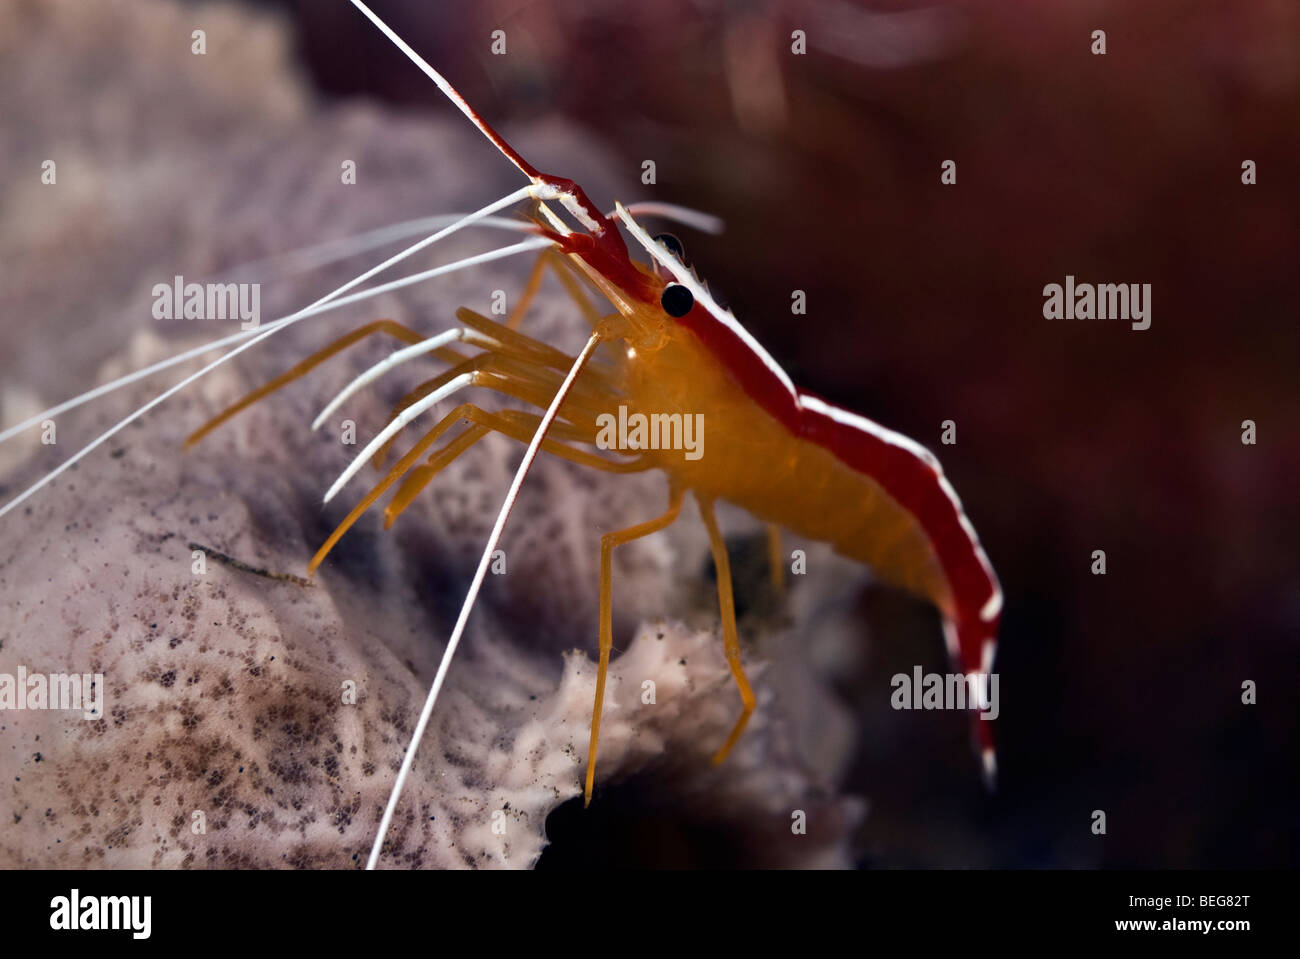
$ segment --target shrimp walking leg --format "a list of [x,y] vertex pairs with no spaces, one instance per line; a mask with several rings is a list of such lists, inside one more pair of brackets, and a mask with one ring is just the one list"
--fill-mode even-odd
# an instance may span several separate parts
[[[548,405],[559,385],[560,375],[553,370],[539,365],[536,357],[509,353],[511,348],[504,346],[469,359],[417,386],[399,400],[392,410],[385,425],[391,424],[408,408],[467,374],[471,376],[473,385],[487,388],[543,409]],[[565,401],[565,416],[571,422],[578,418],[592,424],[590,437],[584,437],[584,442],[594,442],[596,416],[611,394],[595,388],[588,379],[579,379]],[[392,444],[400,434],[394,434],[376,450],[371,462],[376,469],[382,468]]]
[[[245,409],[286,385],[302,377],[324,361],[367,337],[381,333],[411,345],[421,342],[425,338],[409,327],[389,319],[380,319],[352,331],[311,355],[284,373],[251,392],[209,420],[186,438],[185,445],[187,449],[198,443],[208,434]],[[459,362],[463,360],[462,356],[446,348],[439,357],[449,362]]]
[[508,315],[506,325],[510,330],[517,330],[539,289],[549,257],[549,250],[537,258],[518,300]]
[[732,579],[726,546],[717,523],[712,500],[697,497],[700,512],[708,533],[717,576],[717,584],[726,658],[730,667],[742,700],[742,713],[728,737],[711,759],[714,764],[722,763],[738,740],[755,708],[756,700],[742,666],[735,612]]
[[615,547],[663,530],[672,524],[680,514],[684,493],[682,489],[675,487],[671,490],[668,508],[660,517],[602,536],[599,629],[599,659],[584,791],[584,804],[589,806],[594,786],[595,764],[607,671],[612,647],[612,554]]
[[[348,333],[309,356],[284,373],[251,392],[209,420],[187,437],[185,447],[190,448],[239,413],[292,382],[303,377],[320,364],[360,341],[376,334],[384,334],[412,346],[424,342],[424,337],[413,329],[390,319],[380,319]],[[501,352],[519,352],[531,359],[566,368],[571,359],[561,352],[516,332],[540,285],[544,267],[550,264],[564,278],[564,270],[549,251],[538,259],[523,294],[503,326],[465,308],[456,313],[470,328],[480,330],[500,343]],[[454,366],[466,362],[466,357],[448,346],[432,351],[432,355]],[[589,310],[590,306],[571,288],[570,292],[579,306]]]
[[779,592],[785,588],[785,570],[781,538],[781,528],[775,524],[769,523],[767,527],[767,542],[771,581],[774,588]]
[[508,315],[505,325],[512,330],[518,330],[528,309],[540,288],[546,267],[550,266],[554,270],[570,296],[588,320],[593,326],[600,320],[600,315],[583,296],[572,275],[572,268],[564,258],[553,250],[547,249],[538,257],[517,303]]
[[562,255],[548,248],[539,256],[529,277],[520,299],[507,318],[506,326],[512,330],[517,330],[521,324],[523,316],[539,288],[547,265],[553,269],[570,297],[594,328],[601,318],[600,314],[583,295],[580,286],[574,277],[576,270]]
[[[464,403],[453,409],[418,441],[388,472],[349,513],[315,554],[308,566],[309,574],[314,572],[342,537],[394,483],[406,475],[429,447],[459,421],[468,420],[474,425],[432,456],[423,470],[431,470],[421,488],[444,467],[490,431],[500,432],[527,444],[541,419],[535,414],[512,410],[489,413],[470,403]],[[542,445],[543,451],[582,465],[610,472],[628,472],[643,471],[652,467],[648,460],[615,462],[567,445],[561,440],[582,441],[587,439],[586,433],[565,422],[556,421]],[[390,527],[405,505],[394,511],[397,498],[385,511],[385,527]],[[414,497],[414,492],[405,502]]]
[[[497,432],[527,445],[540,423],[540,416],[516,410],[494,413],[466,404],[459,416],[473,423],[468,429],[445,447],[431,456],[427,463],[411,473],[385,511],[385,529],[390,528],[395,520],[438,473],[489,432]],[[586,467],[612,472],[634,472],[649,469],[651,464],[644,460],[618,461],[606,459],[592,453],[566,445],[560,439],[579,439],[590,442],[590,438],[581,430],[557,419],[542,445],[543,451]]]

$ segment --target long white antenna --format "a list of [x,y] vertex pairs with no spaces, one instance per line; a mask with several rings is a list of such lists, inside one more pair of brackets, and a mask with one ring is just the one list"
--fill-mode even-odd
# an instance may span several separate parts
[[[224,270],[220,278],[267,274],[292,275],[312,270],[415,236],[428,234],[460,219],[464,214],[452,213],[427,216],[395,222],[358,233],[279,253],[273,253],[259,259],[242,263]],[[525,219],[490,216],[477,221],[477,226],[521,233],[534,232],[535,226]],[[634,214],[638,211],[632,207],[628,207]]]
[[391,281],[347,296],[335,298],[321,305],[307,308],[269,322],[265,327],[235,333],[170,357],[101,385],[34,415],[0,432],[0,443],[42,422],[151,375],[213,351],[251,338],[262,332],[334,310],[437,277],[510,256],[543,248],[552,244],[549,240],[538,238],[468,257]]
[[537,172],[485,123],[450,83],[404,40],[360,0],[351,0],[354,6],[370,20],[403,54],[437,85],[439,89],[510,161],[536,184],[541,184]]
[[[427,216],[393,223],[362,232],[285,252],[274,254],[230,268],[222,273],[223,278],[270,272],[291,275],[319,268],[379,247],[438,229],[461,218],[462,214],[454,213]],[[626,209],[634,216],[654,216],[673,221],[715,236],[723,231],[724,222],[714,215],[677,204],[644,201],[627,204]],[[535,225],[527,220],[502,217],[484,217],[475,226],[522,233],[535,232]],[[606,218],[614,218],[616,210],[605,211]]]
[[414,64],[437,85],[439,89],[504,156],[531,180],[533,187],[533,196],[540,201],[556,199],[588,230],[600,234],[605,228],[595,219],[601,215],[599,210],[589,209],[572,189],[562,189],[548,181],[552,179],[543,175],[526,160],[479,115],[447,80],[360,0],[351,0],[354,6],[362,13]]
[[304,318],[310,310],[335,300],[343,293],[476,219],[533,195],[532,187],[525,187],[469,215],[457,224],[448,227],[403,250],[311,304],[306,308],[279,321],[266,329],[252,339],[238,346],[158,395],[96,438],[0,508],[0,518],[6,514],[122,429],[171,396],[245,350],[266,339],[287,326]]
[[455,625],[401,765],[367,862],[366,870],[373,870],[376,866],[399,799],[455,652],[503,531],[524,479],[562,403],[582,368],[600,343],[603,335],[598,331],[593,333],[576,359],[539,424],[516,473],[486,544],[478,567]]

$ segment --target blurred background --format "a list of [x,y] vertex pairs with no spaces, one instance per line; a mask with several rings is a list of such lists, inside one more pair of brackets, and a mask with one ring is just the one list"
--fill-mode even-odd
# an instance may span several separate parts
[[[871,797],[857,857],[862,866],[1178,867],[1295,865],[1300,844],[1296,781],[1300,619],[1297,399],[1300,237],[1300,7],[1290,0],[879,2],[410,2],[374,0],[373,7],[503,131],[555,114],[584,126],[625,171],[617,199],[658,199],[697,206],[727,221],[721,238],[681,232],[689,260],[800,385],[935,448],[975,524],[1007,594],[1001,645],[1000,791],[986,797],[952,715],[910,714],[905,732],[888,707],[888,676],[917,664],[945,669],[932,612],[877,589],[863,591],[862,617],[893,642],[875,644],[860,673],[840,680],[866,731],[843,788]],[[300,63],[324,98],[375,97],[414,115],[450,112],[426,80],[344,2],[262,0],[292,20]],[[1151,283],[1152,327],[1139,333],[1121,321],[1044,320],[1042,288],[1070,274],[1082,282]],[[613,803],[601,817],[556,819],[563,836],[541,865],[655,860]],[[792,290],[807,292],[807,316],[790,315]],[[939,446],[942,421],[956,422],[957,445]],[[1258,705],[1241,704],[1243,681],[1258,683]],[[491,55],[492,31],[505,30],[507,55]],[[1107,812],[1107,836],[1090,833],[1095,809]],[[1090,573],[1095,549],[1106,550],[1107,575]],[[940,184],[943,161],[956,161],[956,185]],[[642,161],[656,161],[657,183],[641,184]],[[1257,423],[1257,445],[1241,443],[1245,419]],[[1242,161],[1255,161],[1258,183],[1242,184]],[[792,54],[792,31],[805,31],[807,54]],[[1093,55],[1093,30],[1105,30],[1106,55]]]

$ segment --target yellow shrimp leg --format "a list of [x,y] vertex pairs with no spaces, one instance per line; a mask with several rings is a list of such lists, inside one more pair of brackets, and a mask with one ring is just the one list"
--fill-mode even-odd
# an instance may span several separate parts
[[510,330],[518,330],[527,311],[538,291],[543,277],[543,271],[549,259],[548,251],[538,257],[530,273],[524,289],[514,307],[508,315],[506,325]]
[[656,533],[670,526],[679,516],[684,494],[682,489],[674,486],[670,493],[670,500],[667,510],[659,517],[625,529],[604,534],[601,543],[601,564],[599,642],[599,660],[584,791],[584,805],[589,806],[592,797],[599,731],[607,671],[612,644],[612,553],[617,546]]
[[779,592],[785,588],[785,569],[783,553],[781,542],[781,530],[779,526],[773,523],[768,523],[767,528],[768,549],[771,580],[774,588]]
[[[305,375],[321,363],[359,341],[377,333],[383,333],[411,345],[422,342],[424,337],[407,326],[388,319],[381,319],[361,327],[341,337],[302,361],[289,370],[248,394],[215,416],[189,435],[185,442],[186,450],[196,444],[212,431],[245,409],[291,382]],[[464,358],[453,350],[445,348],[434,354],[449,362],[461,362]]]
[[712,500],[700,498],[697,493],[699,508],[709,536],[711,549],[717,574],[717,584],[726,657],[742,699],[742,713],[725,742],[712,758],[714,765],[723,762],[742,733],[755,707],[756,701],[742,665],[735,613],[731,572],[725,543],[717,523]]
[[[325,361],[365,338],[381,333],[410,345],[416,345],[424,340],[424,336],[405,325],[389,319],[381,319],[365,325],[339,338],[311,355],[284,373],[251,392],[209,420],[186,438],[185,449],[192,447],[225,422],[272,393],[305,375]],[[550,251],[538,258],[523,294],[508,318],[507,325],[497,324],[467,310],[469,326],[494,333],[499,336],[508,336],[516,331],[539,288],[544,268],[549,262],[564,279],[568,279]],[[565,354],[518,334],[510,343],[536,360],[569,361]],[[466,357],[448,347],[442,347],[431,354],[452,365],[466,363]],[[573,289],[569,290],[582,307],[590,308]]]
[[[441,436],[461,419],[476,424],[432,456],[424,470],[436,465],[421,488],[439,471],[489,431],[500,432],[527,444],[540,419],[536,414],[512,411],[490,414],[467,402],[454,408],[416,443],[363,498],[337,527],[313,557],[308,566],[308,573],[312,575],[342,537],[390,487],[408,473],[422,454]],[[559,440],[583,438],[583,433],[558,420],[549,431],[555,436],[544,439],[542,449],[547,453],[590,467],[611,472],[633,472],[647,470],[651,465],[648,460],[616,462],[568,446]],[[401,509],[389,516],[391,505],[385,512],[385,526],[389,528]],[[448,455],[454,446],[455,455]]]
[[[472,375],[474,385],[489,388],[541,408],[546,408],[559,384],[560,377],[553,370],[537,365],[541,362],[537,356],[516,352],[510,345],[500,344],[498,349],[471,358],[419,385],[403,397],[392,409],[385,425],[393,423],[404,410],[465,374]],[[580,381],[575,383],[565,402],[565,413],[571,420],[576,412],[595,424],[599,406],[612,393],[595,389],[590,382]],[[382,468],[391,447],[401,433],[395,433],[374,452],[371,464],[377,469]],[[595,427],[585,442],[594,442]]]
[[[445,448],[432,455],[427,464],[412,472],[384,512],[384,525],[387,530],[414,499],[442,469],[490,431],[495,431],[527,445],[540,422],[540,416],[515,410],[491,413],[466,403],[460,410],[460,417],[471,421],[474,425]],[[586,467],[612,472],[628,473],[650,469],[651,463],[647,460],[612,461],[581,449],[576,449],[558,441],[562,439],[579,439],[590,441],[590,437],[582,431],[556,419],[542,445],[543,451]]]

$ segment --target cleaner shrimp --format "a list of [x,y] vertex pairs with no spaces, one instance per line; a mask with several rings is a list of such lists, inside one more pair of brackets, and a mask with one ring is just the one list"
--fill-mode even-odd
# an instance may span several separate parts
[[[455,311],[460,326],[429,336],[386,319],[370,323],[326,346],[203,424],[186,441],[192,446],[235,415],[362,340],[383,335],[403,346],[361,374],[327,404],[312,425],[317,429],[350,398],[401,363],[436,360],[445,369],[410,392],[323,496],[328,503],[370,462],[381,469],[392,446],[423,413],[471,386],[498,394],[526,407],[494,412],[463,401],[426,430],[352,509],[311,559],[306,570],[313,575],[347,531],[395,486],[383,516],[388,529],[442,470],[486,436],[496,432],[527,446],[489,536],[404,754],[366,864],[376,868],[419,746],[520,489],[540,452],[610,474],[657,471],[668,477],[669,499],[659,514],[601,536],[597,674],[583,782],[584,804],[591,804],[598,766],[601,720],[613,642],[613,554],[618,547],[663,531],[678,520],[687,492],[696,500],[714,564],[723,648],[739,699],[737,719],[711,758],[722,764],[743,734],[757,704],[742,658],[730,561],[716,514],[717,503],[736,505],[768,525],[772,554],[779,555],[781,529],[823,543],[939,609],[949,656],[970,677],[991,672],[1003,599],[998,581],[953,488],[933,455],[918,443],[800,389],[732,313],[717,304],[671,237],[651,237],[637,218],[651,214],[710,229],[710,217],[664,204],[629,204],[604,213],[573,180],[540,172],[488,124],[435,69],[360,0],[350,0],[526,178],[527,185],[445,226],[292,315],[179,354],[42,412],[0,434],[1,442],[47,418],[212,350],[233,347],[136,410],[0,508],[1,518],[129,424],[221,365],[294,323],[337,307],[497,258],[533,252],[539,254],[524,294],[503,324],[464,308]],[[362,284],[453,233],[477,223],[522,230],[527,237],[505,248],[358,291]],[[572,356],[526,335],[527,305],[547,271],[557,277],[592,329],[583,348]],[[623,437],[626,422],[654,423],[678,441],[665,444]],[[974,722],[976,745],[986,779],[996,774],[989,724]],[[682,454],[691,423],[700,423],[698,456]],[[497,217],[523,204],[530,210],[523,221]],[[621,229],[649,261],[633,258]],[[610,313],[593,303],[593,294],[607,302]]]

